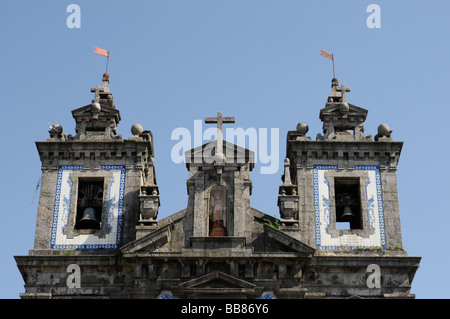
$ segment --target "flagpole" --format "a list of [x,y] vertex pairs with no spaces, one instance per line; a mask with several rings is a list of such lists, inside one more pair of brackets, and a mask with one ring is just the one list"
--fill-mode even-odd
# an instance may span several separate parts
[[322,52],[319,54],[327,58],[332,60],[333,76],[334,79],[335,77],[335,67],[334,58],[334,54],[326,52],[327,51],[319,50]]
[[106,68],[106,72],[105,73],[109,72],[108,71],[109,58],[110,52],[106,50],[99,48],[95,46],[94,45],[95,51],[92,52],[100,55],[108,57],[107,58]]
[[334,54],[332,54],[332,58],[333,72],[333,78],[335,78],[335,67],[334,58]]

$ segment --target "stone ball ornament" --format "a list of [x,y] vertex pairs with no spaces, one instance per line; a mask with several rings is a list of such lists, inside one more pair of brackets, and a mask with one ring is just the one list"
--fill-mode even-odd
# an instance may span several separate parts
[[225,154],[221,153],[216,153],[214,156],[214,163],[219,165],[223,165],[226,164],[226,158]]
[[299,122],[301,123],[298,123],[296,128],[297,132],[301,134],[303,136],[308,132],[309,128],[308,124],[304,122]]
[[61,125],[56,123],[50,126],[50,131],[54,132],[52,133],[61,134],[63,131],[63,129]]
[[348,112],[350,108],[348,103],[346,102],[342,102],[339,106],[340,111],[343,112]]
[[95,102],[91,104],[91,111],[94,112],[100,112],[101,108],[100,104],[97,102]]
[[388,125],[384,123],[378,126],[378,136],[381,137],[390,137],[392,131]]
[[63,127],[59,124],[56,123],[52,125],[49,124],[49,130],[50,138],[61,138],[63,135]]
[[136,136],[137,135],[139,135],[143,133],[143,126],[140,124],[136,124],[138,123],[134,124],[133,124],[131,128],[131,133]]

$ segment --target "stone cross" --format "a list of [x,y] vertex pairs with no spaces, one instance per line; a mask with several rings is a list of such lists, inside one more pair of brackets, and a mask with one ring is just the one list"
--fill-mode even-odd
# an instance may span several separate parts
[[104,92],[104,90],[97,85],[96,88],[91,88],[91,92],[95,92],[95,98],[94,103],[99,103],[99,98],[100,98],[99,94],[100,92]]
[[209,117],[205,118],[205,123],[217,123],[217,145],[216,154],[222,154],[223,152],[223,123],[235,123],[235,117],[223,117],[223,115],[221,112],[217,112],[217,117]]
[[341,92],[342,100],[342,102],[346,102],[346,97],[345,92],[350,92],[350,88],[345,86],[346,85],[341,85],[341,86],[336,88],[337,91],[340,92]]

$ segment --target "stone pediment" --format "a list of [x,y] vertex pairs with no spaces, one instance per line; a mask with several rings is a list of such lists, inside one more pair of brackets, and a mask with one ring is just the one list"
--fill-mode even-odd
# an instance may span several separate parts
[[103,104],[100,104],[101,107],[99,111],[97,111],[93,112],[92,108],[92,104],[89,104],[82,107],[76,109],[72,111],[72,114],[74,118],[89,117],[93,116],[94,112],[99,117],[110,117],[114,118],[117,123],[121,120],[120,113],[120,111],[114,108],[107,106]]
[[[332,116],[334,115],[339,116],[343,111],[343,106],[342,108],[343,103],[339,103],[333,102],[335,103],[327,103],[327,106],[320,111],[320,117],[322,120],[324,116]],[[360,117],[364,119],[362,120],[365,120],[369,110],[354,105],[350,103],[346,103],[344,104],[348,105],[348,110],[346,107],[345,112],[347,116]]]
[[174,294],[184,297],[203,295],[227,295],[231,297],[236,295],[261,296],[264,289],[246,281],[224,273],[222,272],[214,272],[188,281],[172,287]]
[[[192,164],[214,164],[214,156],[216,153],[217,143],[216,139],[215,141],[209,142],[185,152],[185,156],[187,165]],[[251,163],[252,167],[249,169],[253,169],[254,157],[254,152],[252,151],[234,144],[223,140],[223,148],[222,152],[226,157],[226,164],[240,164]]]
[[308,245],[294,238],[282,231],[276,229],[268,225],[264,225],[264,230],[266,238],[282,248],[285,251],[291,251],[296,253],[302,257],[310,257],[314,253],[315,249]]
[[345,102],[329,102],[320,112],[320,118],[323,123],[323,131],[324,135],[317,134],[317,140],[336,140],[343,141],[366,140],[372,140],[372,135],[364,136],[364,122],[366,119],[368,111],[367,110]]
[[74,137],[69,136],[69,139],[81,140],[90,139],[102,139],[121,138],[121,136],[116,136],[117,133],[116,128],[121,119],[120,113],[117,109],[98,103],[93,103],[71,111],[73,116],[76,121],[76,129],[77,135]]

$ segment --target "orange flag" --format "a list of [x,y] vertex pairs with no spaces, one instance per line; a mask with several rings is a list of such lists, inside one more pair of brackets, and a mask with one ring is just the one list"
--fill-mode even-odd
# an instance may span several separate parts
[[99,48],[95,46],[94,47],[96,50],[92,52],[95,53],[108,57],[109,57],[109,51]]
[[333,54],[327,52],[322,50],[321,51],[320,49],[321,53],[320,55],[321,55],[332,60],[334,60]]

